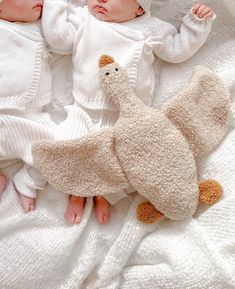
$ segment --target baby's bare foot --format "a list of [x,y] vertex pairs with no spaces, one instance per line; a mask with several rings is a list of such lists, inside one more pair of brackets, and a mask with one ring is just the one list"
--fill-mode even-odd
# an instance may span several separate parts
[[28,213],[35,210],[36,206],[36,198],[34,198],[28,197],[19,192],[14,183],[14,187],[19,197],[21,205],[25,213]]
[[31,198],[24,195],[19,192],[18,193],[20,200],[21,205],[25,213],[28,213],[35,210],[36,206],[36,198]]
[[102,196],[99,196],[95,197],[95,211],[97,219],[100,224],[107,224],[109,222],[110,216],[110,205],[106,199],[105,200]]
[[68,205],[64,216],[66,220],[69,224],[79,224],[81,221],[84,209],[85,198],[81,197],[74,196],[70,195]]
[[7,181],[6,177],[2,175],[0,175],[0,194],[4,191],[6,187]]

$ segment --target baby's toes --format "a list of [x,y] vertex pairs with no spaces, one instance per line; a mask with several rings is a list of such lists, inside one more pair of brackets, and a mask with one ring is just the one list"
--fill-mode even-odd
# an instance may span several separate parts
[[80,212],[76,212],[75,223],[78,224],[81,222],[82,214],[83,216],[83,211],[78,211]]
[[75,213],[70,211],[66,211],[65,213],[65,217],[66,221],[70,224],[74,224],[76,215],[75,214]]
[[110,218],[110,214],[105,214],[104,212],[103,217],[101,223],[102,224],[107,224],[109,222]]
[[96,197],[95,200],[95,211],[97,219],[100,224],[107,224],[109,222],[110,218],[110,204],[102,197]]

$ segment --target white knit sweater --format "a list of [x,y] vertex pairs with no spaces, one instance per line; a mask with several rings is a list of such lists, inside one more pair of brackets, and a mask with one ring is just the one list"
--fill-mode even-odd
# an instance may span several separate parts
[[17,189],[23,194],[30,197],[36,197],[36,190],[43,187],[45,183],[38,172],[31,167],[32,163],[31,147],[34,142],[43,139],[53,138],[53,130],[55,126],[49,115],[43,112],[43,107],[51,102],[52,78],[52,74],[49,62],[49,54],[41,31],[40,22],[30,23],[14,23],[0,19],[0,84],[1,89],[0,92],[0,170],[4,165],[5,161],[15,159],[20,159],[24,161],[26,165],[14,176],[14,183]]
[[[162,59],[166,61],[177,63],[182,62],[191,57],[204,43],[211,29],[212,23],[216,16],[207,20],[198,18],[190,12],[184,17],[179,34],[174,26],[150,15],[146,14],[133,20],[122,23],[117,23],[101,21],[97,19],[89,13],[87,7],[79,7],[80,2],[75,0],[70,1],[66,0],[44,0],[44,11],[42,20],[43,31],[46,39],[53,49],[64,54],[73,53],[73,78],[74,88],[73,92],[75,100],[84,107],[90,109],[103,110],[101,109],[115,110],[113,104],[104,96],[99,83],[97,61],[102,54],[108,54],[114,57],[119,63],[127,68],[129,73],[130,81],[135,89],[138,96],[147,104],[151,105],[154,87],[154,74],[152,66],[154,59],[154,54]],[[111,126],[115,121],[112,117],[108,120]]]
[[0,78],[0,109],[15,109],[22,110],[28,107],[41,107],[49,103],[51,95],[52,75],[50,67],[48,63],[48,53],[45,47],[45,43],[40,30],[39,22],[33,23],[14,23],[0,19],[0,72],[1,77]]

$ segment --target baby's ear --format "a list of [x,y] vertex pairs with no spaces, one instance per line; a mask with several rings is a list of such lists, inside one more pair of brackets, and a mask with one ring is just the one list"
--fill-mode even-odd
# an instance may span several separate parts
[[230,94],[223,82],[214,72],[202,66],[195,67],[193,75],[189,84],[186,88],[181,91],[181,93],[164,106],[163,110],[165,114],[186,139],[194,156],[201,156],[213,150],[221,141],[228,129],[229,117],[229,100]]
[[136,16],[140,16],[144,14],[144,10],[140,5],[136,13]]

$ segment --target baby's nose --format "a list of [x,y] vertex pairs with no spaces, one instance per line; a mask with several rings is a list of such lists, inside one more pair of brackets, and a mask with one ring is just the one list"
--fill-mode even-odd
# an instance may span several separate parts
[[105,3],[109,0],[98,0],[98,2]]

